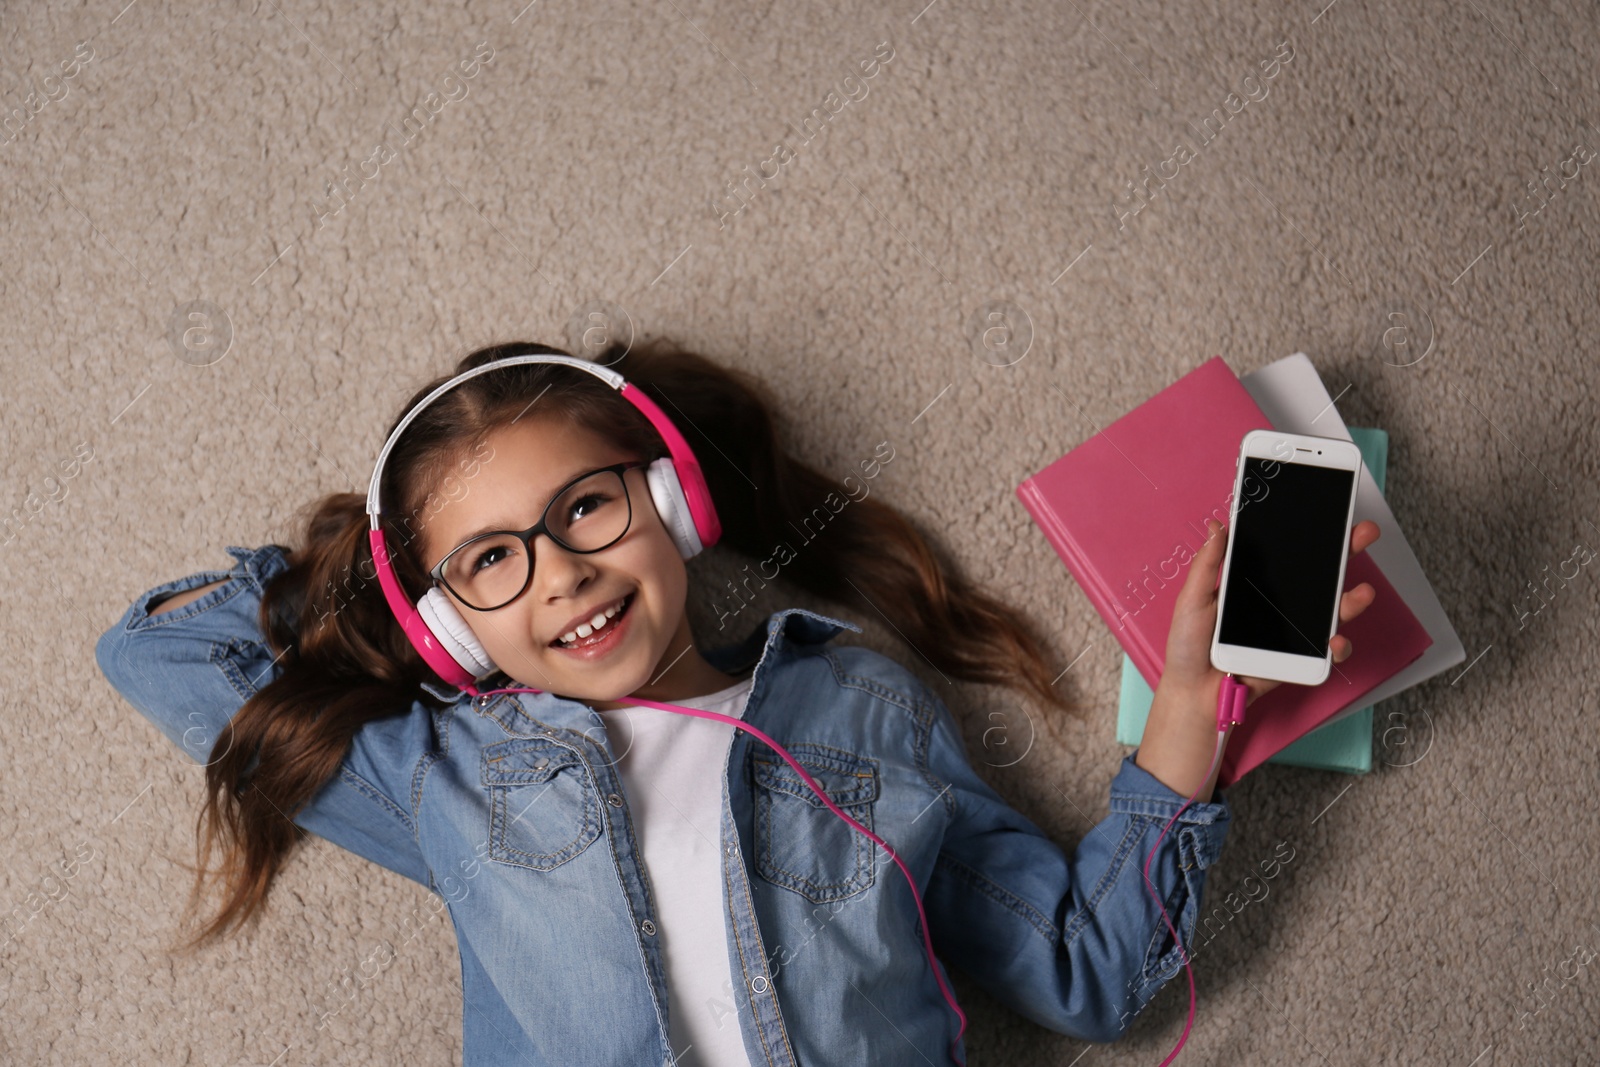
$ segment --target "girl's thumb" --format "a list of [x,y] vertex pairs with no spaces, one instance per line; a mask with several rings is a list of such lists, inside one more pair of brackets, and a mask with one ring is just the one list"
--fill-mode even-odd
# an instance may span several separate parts
[[1207,537],[1195,559],[1189,582],[1196,587],[1195,596],[1205,596],[1214,591],[1217,585],[1227,539],[1225,530],[1219,522],[1209,517],[1206,521]]

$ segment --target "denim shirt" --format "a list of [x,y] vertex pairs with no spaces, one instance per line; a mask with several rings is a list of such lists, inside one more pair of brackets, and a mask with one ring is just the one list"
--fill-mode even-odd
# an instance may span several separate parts
[[[293,820],[299,826],[425,886],[445,901],[460,949],[465,1065],[672,1065],[668,1011],[713,1011],[724,1025],[738,1025],[751,1065],[947,1065],[959,1025],[930,969],[913,898],[899,869],[878,846],[829,811],[785,762],[752,735],[736,730],[725,755],[720,836],[730,972],[738,979],[724,1003],[669,1004],[652,892],[603,720],[588,704],[542,692],[471,696],[428,685],[449,706],[439,711],[422,702],[360,728],[338,772]],[[918,882],[938,957],[1033,1023],[1090,1041],[1113,1041],[1182,963],[1140,872],[1161,828],[1186,800],[1126,757],[1110,782],[1109,814],[1069,854],[999,796],[970,766],[959,726],[940,698],[897,662],[865,648],[828,643],[851,623],[794,607],[773,613],[741,642],[705,653],[716,668],[738,676],[755,663],[744,719],[785,746],[842,809],[893,846]],[[118,692],[197,762],[206,763],[226,721],[279,670],[256,621],[264,584],[288,566],[285,548],[228,548],[237,565],[175,580],[146,591],[96,643],[97,664]],[[1231,816],[1222,796],[1189,806],[1162,841],[1149,872],[1187,946],[1192,946],[1206,872],[1221,851]],[[225,584],[170,612],[148,615],[149,601],[226,577]]]

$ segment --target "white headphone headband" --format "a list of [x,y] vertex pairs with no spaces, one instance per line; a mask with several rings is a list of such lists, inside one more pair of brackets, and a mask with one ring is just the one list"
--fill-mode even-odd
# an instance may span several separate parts
[[482,373],[517,365],[539,363],[557,363],[575,367],[595,375],[614,389],[620,390],[626,380],[619,374],[585,359],[551,354],[534,354],[501,359],[465,372],[454,377],[438,386],[412,408],[390,434],[379,454],[369,486],[366,509],[372,530],[379,529],[380,504],[379,499],[379,487],[388,456],[402,433],[417,416],[437,398],[461,383]]

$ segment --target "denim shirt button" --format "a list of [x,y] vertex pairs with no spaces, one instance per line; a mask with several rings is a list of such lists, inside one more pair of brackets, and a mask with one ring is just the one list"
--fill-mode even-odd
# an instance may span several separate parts
[[621,807],[623,803],[623,798],[618,794],[614,792],[607,795],[607,802],[614,807]]
[[642,932],[647,936],[653,936],[656,932],[656,927],[652,920],[647,919],[642,922],[640,927]]
[[757,975],[750,979],[749,984],[752,993],[761,994],[767,993],[771,985],[765,975]]

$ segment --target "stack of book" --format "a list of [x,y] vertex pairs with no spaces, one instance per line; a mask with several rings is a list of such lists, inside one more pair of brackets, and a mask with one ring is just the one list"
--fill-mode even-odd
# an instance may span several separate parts
[[1234,729],[1217,780],[1225,787],[1266,761],[1360,773],[1371,769],[1374,705],[1465,660],[1464,650],[1383,495],[1388,436],[1381,430],[1347,429],[1309,358],[1298,352],[1239,378],[1218,355],[1030,477],[1016,489],[1018,496],[1124,649],[1117,737],[1124,744],[1138,745],[1155,685],[1159,683],[1176,594],[1187,576],[1185,566],[1204,540],[1207,517],[1227,524],[1239,441],[1251,429],[1271,429],[1353,440],[1363,453],[1353,521],[1374,520],[1382,530],[1379,540],[1347,563],[1344,589],[1369,581],[1378,594],[1366,612],[1338,629],[1352,641],[1355,652],[1321,686],[1280,685],[1251,704],[1244,722]]

